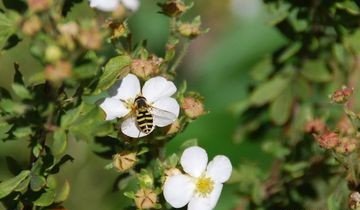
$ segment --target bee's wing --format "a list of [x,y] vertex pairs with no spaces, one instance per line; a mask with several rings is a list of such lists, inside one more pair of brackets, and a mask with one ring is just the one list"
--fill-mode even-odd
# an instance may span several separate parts
[[155,107],[151,107],[151,113],[153,116],[154,124],[160,127],[163,127],[169,125],[174,122],[177,118],[177,117],[174,113],[164,110]]

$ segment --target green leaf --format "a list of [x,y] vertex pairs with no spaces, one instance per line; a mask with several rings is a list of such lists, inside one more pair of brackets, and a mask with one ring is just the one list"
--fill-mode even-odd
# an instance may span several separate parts
[[29,187],[31,177],[29,176],[19,184],[19,185],[13,190],[17,192],[24,193],[28,190],[28,185]]
[[9,13],[5,14],[1,12],[0,13],[0,29],[1,27],[0,34],[0,48],[3,48],[7,42],[10,37],[16,32],[17,28],[17,15],[16,17],[15,13]]
[[45,185],[46,184],[46,180],[43,176],[35,175],[33,176],[31,176],[30,185],[31,189],[34,191],[38,191],[42,189]]
[[58,203],[65,201],[68,197],[70,193],[70,184],[66,179],[64,183],[62,186],[57,192],[55,198],[55,202]]
[[318,61],[309,61],[305,63],[303,68],[301,72],[302,75],[309,80],[315,82],[328,82],[332,79],[332,75],[331,75],[326,67],[325,63],[320,60],[316,60]]
[[42,206],[43,207],[51,205],[54,202],[55,198],[55,191],[51,189],[49,190],[48,190],[42,194],[41,195],[35,202],[34,200],[34,205],[38,206]]
[[292,44],[283,52],[282,53],[279,58],[280,59],[278,59],[280,63],[283,63],[284,62],[296,54],[301,48],[302,44],[300,42],[296,42]]
[[336,7],[339,9],[340,9],[344,10],[353,15],[358,15],[360,14],[360,10],[359,6],[354,2],[356,1],[347,1],[343,2],[340,2],[336,3]]
[[0,199],[3,198],[8,195],[24,180],[29,176],[30,172],[29,170],[25,170],[18,174],[17,176],[7,180],[0,183]]
[[251,69],[250,74],[253,79],[257,81],[263,81],[271,74],[273,70],[271,57],[269,56],[267,56],[259,62]]
[[291,108],[293,100],[293,97],[292,92],[290,88],[286,88],[272,103],[270,106],[270,116],[274,123],[278,125],[283,125],[288,120],[291,113]]
[[22,138],[27,137],[31,135],[32,131],[30,127],[19,127],[21,128],[17,128],[13,133],[17,138]]
[[39,143],[38,143],[33,147],[32,152],[35,157],[39,157],[40,154],[43,148],[41,144]]
[[266,82],[257,87],[250,97],[250,102],[255,105],[260,106],[265,104],[273,100],[279,95],[280,95],[283,90],[288,86],[291,77],[287,77],[280,75],[276,77],[275,77],[269,81]]
[[53,139],[53,143],[51,147],[52,150],[54,155],[60,155],[64,153],[67,147],[67,136],[66,132],[62,129],[61,129],[54,131]]
[[30,99],[32,98],[31,94],[28,89],[24,86],[20,84],[14,83],[11,85],[12,89],[16,95],[22,99]]
[[95,93],[99,93],[105,90],[106,90],[114,84],[117,80],[123,78],[127,73],[128,75],[128,71],[124,71],[125,67],[129,65],[131,63],[131,59],[130,57],[125,55],[121,55],[121,56],[114,57],[108,61],[108,62],[105,66],[102,74],[96,88]]
[[3,140],[7,139],[9,135],[8,136],[8,132],[12,127],[13,126],[5,122],[0,122],[0,141]]

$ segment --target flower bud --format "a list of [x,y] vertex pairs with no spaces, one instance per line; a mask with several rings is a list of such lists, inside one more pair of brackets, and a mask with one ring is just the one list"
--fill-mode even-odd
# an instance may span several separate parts
[[114,155],[113,158],[113,165],[119,172],[123,172],[131,168],[136,164],[137,160],[136,153],[134,152],[126,152],[122,153],[119,153]]
[[60,61],[55,64],[53,64],[46,66],[45,71],[45,77],[47,80],[55,83],[60,82],[70,77],[72,73],[72,67],[70,63],[66,61]]
[[52,63],[57,61],[61,59],[62,55],[62,51],[61,50],[58,46],[54,45],[51,45],[47,47],[45,51],[45,60],[49,62],[53,62]]
[[165,172],[164,172],[166,177],[168,177],[176,175],[182,174],[180,170],[176,168],[172,168],[165,170]]
[[356,139],[349,137],[344,137],[342,138],[341,139],[340,144],[335,148],[336,152],[343,154],[347,154],[352,152],[353,151],[357,148],[357,143]]
[[39,17],[37,16],[31,16],[31,17],[23,22],[22,27],[22,32],[27,35],[31,36],[35,35],[39,30],[40,32],[41,26],[42,28],[42,23]]
[[159,3],[159,5],[161,8],[163,10],[160,12],[170,17],[178,17],[182,15],[188,8],[181,0],[170,0],[164,3]]
[[127,37],[129,33],[129,29],[127,23],[128,22],[121,21],[123,22],[113,21],[115,20],[111,20],[107,22],[106,25],[111,31],[111,38],[114,39],[122,37]]
[[173,123],[168,126],[167,129],[166,134],[168,135],[172,135],[177,133],[177,131],[178,133],[181,127],[180,122],[177,118]]
[[350,196],[349,194],[348,204],[350,209],[353,210],[360,210],[360,193],[358,192],[351,192]]
[[320,146],[326,149],[331,149],[335,147],[339,144],[339,137],[337,133],[330,131],[326,131],[326,132],[320,135],[314,135],[315,137],[315,139]]
[[181,106],[184,111],[186,116],[192,119],[194,119],[200,117],[200,116],[205,114],[205,111],[204,106],[202,100],[191,96],[188,96],[183,99],[181,103]]
[[160,66],[163,61],[162,59],[155,56],[152,56],[151,58],[147,60],[139,59],[135,59],[133,60],[130,68],[132,73],[144,80],[146,80],[150,77],[154,76],[160,73]]
[[151,189],[141,189],[137,191],[135,195],[135,203],[137,208],[140,209],[150,209],[156,207],[157,199],[157,194]]
[[199,25],[195,25],[191,23],[180,23],[178,27],[178,31],[182,36],[190,38],[195,38],[201,34],[200,26]]
[[353,93],[353,88],[345,87],[345,85],[342,89],[338,90],[335,91],[330,97],[332,102],[342,104],[347,102],[349,98]]
[[73,37],[77,36],[77,35],[79,32],[79,27],[77,23],[72,21],[67,23],[61,24],[60,23],[57,27],[61,34],[64,35]]
[[80,44],[84,47],[91,50],[96,50],[100,48],[102,43],[102,37],[100,32],[97,27],[93,26],[93,27],[88,29],[84,29],[80,30],[80,33],[78,37]]
[[337,124],[337,129],[338,129],[340,133],[345,134],[351,134],[355,132],[355,130],[350,121],[347,117],[343,117]]
[[326,129],[326,126],[324,122],[322,121],[324,120],[318,119],[314,119],[310,121],[308,121],[305,125],[305,129],[304,127],[305,132],[310,133],[314,133],[319,134],[323,133]]
[[34,12],[39,12],[44,11],[49,9],[53,2],[52,0],[28,0],[28,5],[31,11],[32,10]]

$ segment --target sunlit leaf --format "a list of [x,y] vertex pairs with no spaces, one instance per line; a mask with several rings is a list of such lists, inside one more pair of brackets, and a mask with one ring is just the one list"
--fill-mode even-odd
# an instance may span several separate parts
[[65,152],[67,145],[67,136],[66,132],[62,129],[59,129],[55,131],[53,135],[53,143],[51,147],[54,154],[55,155],[59,155]]
[[55,199],[55,203],[56,201],[57,203],[65,201],[68,197],[70,193],[70,184],[66,179],[64,183],[61,187],[56,193]]
[[291,112],[291,108],[293,100],[292,90],[290,88],[286,88],[272,103],[270,106],[270,115],[275,124],[279,125],[283,125],[289,119]]
[[46,180],[43,176],[35,175],[33,176],[31,176],[30,185],[31,189],[34,191],[38,191],[42,189],[45,185],[46,184]]
[[30,172],[29,170],[25,170],[23,171],[15,177],[11,178],[0,183],[0,199],[6,196],[12,192],[19,184],[29,176]]
[[54,202],[55,198],[55,191],[50,189],[51,190],[46,191],[43,193],[41,195],[38,199],[34,201],[34,205],[39,206],[48,206],[52,204]]

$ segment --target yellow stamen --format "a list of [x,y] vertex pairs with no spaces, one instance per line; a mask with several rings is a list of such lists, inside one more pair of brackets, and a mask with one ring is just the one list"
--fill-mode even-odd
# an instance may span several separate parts
[[196,191],[201,197],[205,197],[209,196],[209,194],[213,191],[214,187],[214,183],[212,179],[208,177],[203,176],[199,178],[196,183]]

